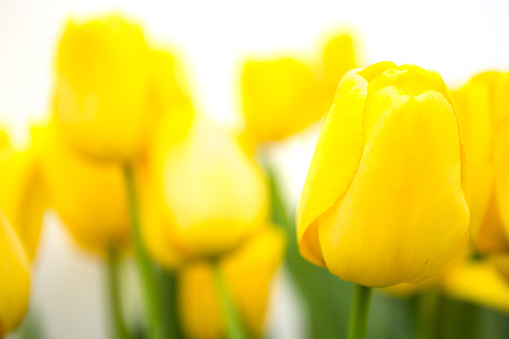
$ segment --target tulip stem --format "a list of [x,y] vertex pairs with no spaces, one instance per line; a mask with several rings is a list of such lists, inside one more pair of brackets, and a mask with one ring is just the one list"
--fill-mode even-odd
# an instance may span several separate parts
[[228,339],[247,339],[242,322],[239,315],[238,311],[236,309],[233,301],[226,281],[224,275],[218,262],[214,261],[212,264],[213,268],[214,280],[220,299],[221,304],[224,317],[226,320],[228,332]]
[[138,269],[141,281],[142,293],[143,299],[145,303],[145,308],[148,331],[148,338],[153,339],[166,339],[166,331],[162,316],[159,296],[157,294],[158,290],[157,278],[155,270],[143,244],[140,228],[140,220],[135,182],[131,165],[126,163],[124,167],[124,173],[126,184],[129,211],[130,217],[131,237]]
[[111,319],[115,326],[111,329],[114,333],[114,338],[119,339],[129,339],[130,336],[123,319],[121,304],[119,277],[119,254],[117,250],[114,246],[110,246],[108,253],[108,279],[110,303]]
[[348,335],[348,339],[364,339],[366,336],[367,328],[367,324],[372,288],[360,285],[356,285],[355,288],[352,307],[351,309],[349,329]]

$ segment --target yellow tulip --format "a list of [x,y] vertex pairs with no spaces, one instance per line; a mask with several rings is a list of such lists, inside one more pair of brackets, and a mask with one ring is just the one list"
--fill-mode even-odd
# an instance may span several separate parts
[[109,16],[82,23],[70,21],[59,45],[57,59],[57,80],[55,94],[55,119],[59,128],[67,140],[80,151],[96,158],[128,160],[139,154],[143,148],[149,135],[155,114],[151,100],[151,54],[141,30],[138,26],[117,16]]
[[349,70],[355,67],[355,62],[352,39],[347,35],[340,35],[329,41],[324,49],[322,64],[314,69],[306,64],[291,58],[279,58],[264,60],[251,60],[246,63],[242,75],[242,101],[246,127],[242,138],[247,147],[252,149],[262,142],[267,141],[280,140],[299,132],[325,115],[332,101],[339,82],[343,75]]
[[[164,226],[159,223],[146,223],[145,235],[147,246],[154,256],[159,257],[165,246],[161,241],[165,238],[171,238],[182,259],[203,256],[214,256],[231,249],[236,246],[254,232],[265,218],[267,213],[267,194],[266,183],[260,170],[245,153],[233,137],[221,131],[199,116],[189,128],[190,120],[185,119],[162,125],[153,150],[153,189],[151,195],[161,202],[161,215],[158,220],[164,220]],[[182,126],[186,132],[178,135],[171,132],[176,126]],[[159,244],[151,244],[149,239],[159,240]],[[192,112],[186,115],[192,118]],[[165,262],[169,258],[159,260]],[[182,112],[181,117],[187,116]]]
[[54,208],[76,241],[85,248],[104,255],[110,245],[124,247],[129,244],[129,231],[126,191],[123,171],[120,163],[112,162],[90,162],[65,143],[57,128],[52,123],[47,127],[38,131],[38,143],[42,157],[42,172],[48,187],[50,206]]
[[509,101],[504,91],[509,84],[509,76],[498,72],[488,72],[476,76],[463,87],[454,93],[462,135],[465,141],[465,149],[471,175],[471,238],[477,250],[486,253],[499,253],[509,251],[509,239],[507,235],[509,231],[509,159],[509,123],[503,118],[509,114]]
[[33,148],[22,150],[17,150],[9,146],[7,134],[4,138],[4,147],[0,147],[0,186],[2,189],[0,196],[0,209],[2,209],[11,225],[14,227],[24,246],[29,260],[32,261],[35,255],[37,249],[44,211],[47,205],[46,191],[44,186],[37,155]]
[[27,311],[29,300],[30,281],[29,270],[29,262],[23,246],[15,231],[8,222],[2,212],[0,212],[0,278],[0,317],[0,337],[2,337],[16,328],[22,320]]
[[[233,252],[222,258],[219,265],[223,272],[234,303],[249,333],[254,337],[260,337],[263,329],[265,311],[270,290],[270,283],[284,256],[285,238],[283,231],[279,228],[273,227],[266,227]],[[190,339],[216,339],[223,338],[226,334],[226,326],[221,309],[220,299],[214,283],[212,267],[209,263],[200,261],[185,267],[179,276],[178,291],[178,307],[180,311],[183,328]]]
[[389,62],[382,62],[361,70],[353,70],[347,73],[340,84],[333,105],[324,122],[302,194],[297,215],[297,228],[299,247],[302,255],[314,264],[327,267],[330,272],[344,280],[371,287],[381,287],[406,282],[416,283],[437,274],[444,266],[467,242],[469,217],[468,198],[465,181],[465,164],[455,111],[451,94],[438,73],[409,65],[397,66]]

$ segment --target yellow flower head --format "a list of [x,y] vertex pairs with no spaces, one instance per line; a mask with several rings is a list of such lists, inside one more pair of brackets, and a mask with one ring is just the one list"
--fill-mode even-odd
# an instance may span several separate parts
[[91,162],[77,153],[74,149],[64,142],[57,128],[51,122],[48,127],[38,130],[38,143],[42,157],[42,172],[48,187],[50,206],[55,209],[76,241],[85,248],[102,254],[106,253],[108,246],[113,245],[125,247],[129,242],[129,235],[126,191],[124,177],[121,164],[114,162]]
[[19,236],[25,248],[29,260],[32,261],[35,255],[37,248],[42,224],[43,214],[47,206],[46,190],[43,181],[40,167],[39,158],[33,146],[29,149],[23,150],[17,150],[9,146],[7,134],[4,134],[4,147],[0,146],[0,187],[2,187],[0,198],[0,208],[4,212],[6,217]]
[[456,115],[451,94],[438,73],[410,65],[397,66],[389,62],[382,62],[361,70],[353,70],[347,73],[340,84],[333,104],[324,122],[302,194],[297,215],[297,228],[299,247],[302,255],[311,262],[326,267],[336,276],[366,286],[381,287],[404,282],[416,283],[434,275],[466,244],[468,234],[469,212],[465,180],[465,163]]
[[454,93],[462,135],[464,137],[466,154],[469,164],[471,176],[471,238],[477,250],[486,253],[501,253],[509,250],[509,122],[507,118],[509,117],[509,75],[498,72],[486,72],[476,76],[463,87]]
[[117,16],[110,16],[81,23],[71,21],[66,28],[58,49],[57,62],[57,80],[55,94],[55,119],[65,138],[80,151],[97,158],[106,159],[130,159],[140,152],[148,136],[154,117],[150,102],[151,54],[140,28],[136,25]]
[[334,97],[339,81],[347,71],[355,67],[354,49],[351,37],[345,34],[335,37],[327,43],[323,53],[321,62],[317,67],[313,68],[306,64],[291,58],[283,58],[268,60],[252,60],[245,64],[242,76],[242,96],[243,110],[246,123],[243,139],[247,147],[252,148],[265,141],[281,140],[302,130],[325,115]]
[[[254,337],[261,337],[264,323],[264,317],[272,279],[276,270],[283,260],[285,245],[285,236],[281,228],[271,227],[266,227],[259,232],[233,252],[221,260],[220,267],[223,272],[234,303],[249,333]],[[212,268],[208,262],[198,262],[184,268],[179,277],[178,292],[178,306],[182,320],[183,328],[188,337],[192,339],[221,339],[227,334],[226,323],[221,311],[221,302],[214,282]]]
[[[172,140],[177,136],[170,132],[175,128],[175,123],[162,126],[160,135],[153,150],[153,182],[154,190],[151,195],[162,202],[160,219],[165,223],[163,227],[160,222],[152,223],[146,227],[146,239],[152,239],[160,244],[147,244],[157,258],[166,246],[161,241],[165,238],[171,238],[181,256],[185,258],[217,255],[234,247],[255,231],[264,219],[267,211],[267,198],[266,183],[260,170],[245,153],[233,137],[223,132],[199,116],[194,120],[192,125],[187,127],[188,133]],[[166,262],[168,258],[159,260]]]
[[23,246],[15,231],[10,225],[1,211],[0,213],[0,278],[0,311],[0,337],[2,337],[16,328],[24,317],[27,311],[29,300],[30,281],[29,268],[29,263]]

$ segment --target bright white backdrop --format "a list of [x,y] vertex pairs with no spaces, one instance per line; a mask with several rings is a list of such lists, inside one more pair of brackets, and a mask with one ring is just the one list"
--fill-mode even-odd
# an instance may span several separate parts
[[[143,24],[147,34],[153,41],[175,48],[183,61],[198,109],[222,123],[232,126],[238,125],[240,108],[239,91],[239,73],[243,62],[249,55],[269,55],[275,53],[289,53],[312,59],[329,34],[346,30],[355,33],[360,62],[364,65],[388,59],[397,63],[414,63],[422,67],[438,70],[451,87],[457,86],[477,72],[490,69],[509,70],[509,4],[506,0],[358,1],[298,1],[260,0],[251,2],[231,1],[97,1],[18,1],[0,0],[0,125],[10,130],[17,145],[25,144],[28,123],[44,120],[47,115],[52,82],[54,50],[66,20],[71,16],[81,17],[113,10],[126,14]],[[33,290],[36,309],[42,314],[48,339],[107,338],[105,314],[102,302],[103,270],[100,261],[78,250],[68,241],[67,234],[59,227],[56,216],[49,213],[42,239],[43,243],[37,265]],[[273,153],[281,167],[287,190],[288,201],[292,206],[296,204],[314,146],[317,130],[316,126],[280,146]],[[302,329],[296,326],[299,313],[288,292],[289,284],[278,285],[278,296],[271,312],[274,336],[280,338],[297,338]]]

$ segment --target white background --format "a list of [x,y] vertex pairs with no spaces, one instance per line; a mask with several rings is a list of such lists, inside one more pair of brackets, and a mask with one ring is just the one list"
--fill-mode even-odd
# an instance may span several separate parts
[[[509,65],[509,3],[503,0],[413,1],[290,1],[260,0],[251,2],[231,1],[169,1],[162,3],[151,1],[0,1],[0,126],[8,129],[17,145],[25,145],[28,123],[46,120],[51,92],[55,48],[67,18],[74,16],[80,18],[110,10],[117,10],[140,22],[150,40],[174,48],[180,56],[192,87],[195,104],[200,111],[229,126],[238,125],[240,112],[239,79],[243,60],[252,55],[290,54],[309,59],[318,58],[322,44],[332,34],[346,30],[354,34],[360,66],[389,59],[397,63],[413,63],[425,68],[438,70],[451,87],[456,87],[479,71],[494,69],[507,70]],[[75,248],[61,228],[55,215],[49,212],[42,238],[41,252],[37,262],[33,287],[34,309],[42,315],[47,338],[56,339],[107,338],[106,317],[103,299],[104,269],[100,260]],[[317,126],[277,147],[274,154],[280,165],[287,189],[288,203],[295,206],[314,146]],[[294,327],[299,316],[288,290],[288,282],[278,286],[276,301],[271,312],[271,328],[275,337],[297,338],[301,328]]]

